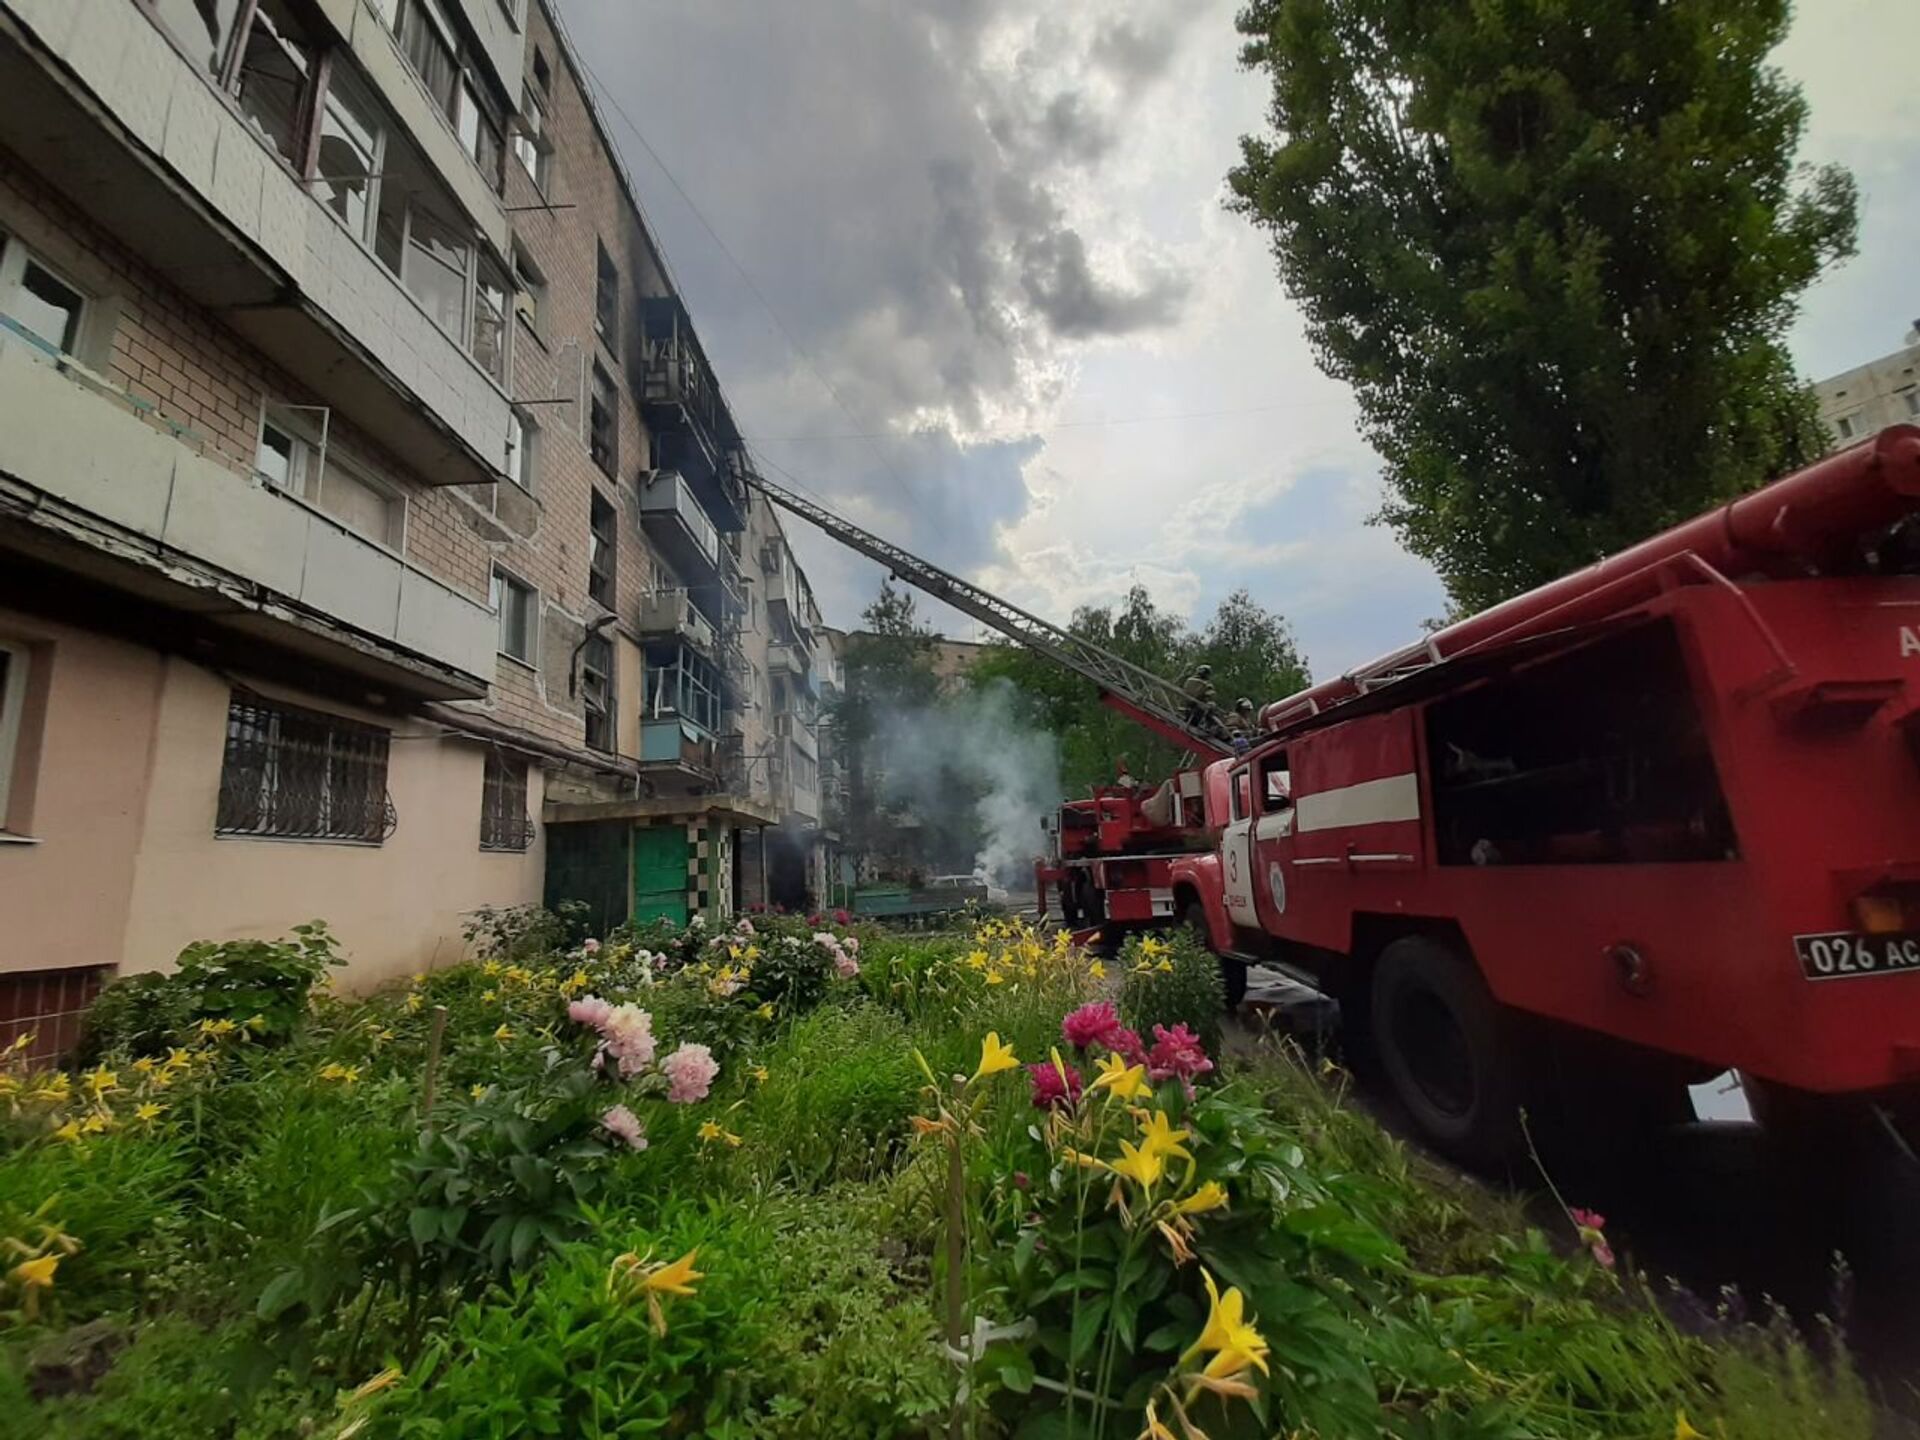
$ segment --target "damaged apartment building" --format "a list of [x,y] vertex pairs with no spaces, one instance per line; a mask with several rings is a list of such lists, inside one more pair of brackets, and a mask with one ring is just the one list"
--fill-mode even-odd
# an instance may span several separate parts
[[596,925],[805,901],[823,887],[817,739],[820,616],[773,513],[747,486],[749,457],[558,21],[542,0],[0,0],[0,1033],[38,1025],[57,1038],[105,974],[164,966],[191,940],[278,935],[316,917],[333,927],[362,986],[459,955],[463,919],[480,906],[586,900]]

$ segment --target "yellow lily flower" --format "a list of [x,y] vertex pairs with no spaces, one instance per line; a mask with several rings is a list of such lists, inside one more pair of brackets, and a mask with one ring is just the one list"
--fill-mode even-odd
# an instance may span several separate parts
[[1157,959],[1168,954],[1170,948],[1166,943],[1150,936],[1142,939],[1139,949],[1141,954],[1150,959]]
[[29,1048],[37,1040],[37,1031],[35,1032],[25,1032],[17,1036],[8,1048],[16,1052]]
[[133,1061],[131,1067],[135,1072],[145,1076],[155,1069],[157,1063],[152,1057],[144,1056]]
[[470,1098],[476,1102],[485,1098],[491,1087],[482,1083],[477,1083],[470,1086]]
[[1088,964],[1088,973],[1094,980],[1106,980],[1108,973],[1108,969],[1103,961],[1095,960]]
[[723,1127],[716,1121],[709,1119],[700,1126],[697,1131],[697,1137],[703,1142],[708,1142],[721,1137],[723,1133]]
[[402,1378],[402,1371],[396,1367],[388,1367],[367,1380],[350,1392],[342,1403],[348,1405],[364,1400],[389,1388]]
[[47,1289],[53,1286],[60,1259],[58,1255],[49,1254],[20,1262],[9,1273],[14,1283],[24,1290]]
[[757,1007],[754,1013],[761,1019],[771,1021],[774,1017],[774,1006],[772,1002],[768,1001]]
[[203,1036],[217,1039],[232,1035],[240,1027],[229,1018],[222,1017],[218,1019],[202,1020],[197,1027]]
[[1155,964],[1154,969],[1160,973],[1172,974],[1174,970],[1172,963],[1168,960],[1162,959]]
[[495,1003],[498,998],[498,993],[496,989],[490,988],[483,991],[480,997],[483,1003]]
[[407,995],[405,1002],[405,1009],[410,1013],[416,1013],[423,1008],[423,997],[417,992],[412,992]]
[[144,1123],[150,1123],[158,1118],[166,1109],[164,1105],[153,1102],[142,1102],[136,1106],[134,1112],[135,1118]]
[[1120,1141],[1122,1158],[1106,1165],[1112,1172],[1133,1180],[1148,1192],[1161,1179],[1164,1172],[1164,1160],[1158,1152],[1145,1146],[1137,1147],[1126,1141]]
[[1175,1204],[1172,1214],[1186,1216],[1206,1213],[1227,1206],[1230,1198],[1218,1181],[1209,1181]]
[[255,1013],[244,1022],[247,1029],[255,1033],[263,1033],[268,1027],[268,1022],[263,1014]]
[[492,977],[500,975],[504,968],[502,964],[495,960],[490,960],[483,963],[481,969],[483,976]]
[[509,1043],[514,1037],[514,1032],[508,1024],[502,1023],[493,1034],[493,1039],[502,1044]]
[[984,1037],[979,1064],[968,1083],[972,1083],[1006,1070],[1017,1068],[1020,1063],[1010,1046],[1003,1045],[996,1032],[990,1032]]
[[1182,1357],[1182,1364],[1202,1352],[1211,1352],[1212,1356],[1202,1372],[1208,1378],[1227,1379],[1252,1366],[1268,1374],[1268,1345],[1253,1324],[1244,1317],[1244,1298],[1236,1287],[1231,1287],[1222,1295],[1210,1273],[1203,1268],[1202,1276],[1209,1298],[1209,1314],[1200,1336]]
[[1165,1112],[1156,1110],[1150,1112],[1142,1124],[1141,1149],[1163,1158],[1191,1159],[1191,1153],[1179,1143],[1191,1136],[1187,1129],[1173,1130]]
[[989,958],[985,950],[977,949],[967,955],[965,963],[971,968],[977,970],[984,970],[988,968]]
[[81,1138],[81,1132],[78,1122],[69,1120],[51,1132],[50,1139],[66,1143],[77,1143]]
[[87,1073],[84,1078],[88,1091],[97,1098],[118,1088],[118,1076],[114,1071],[103,1065],[96,1069]]
[[1158,1418],[1153,1401],[1148,1400],[1145,1413],[1145,1425],[1137,1440],[1179,1440],[1172,1431]]
[[1707,1436],[1695,1428],[1688,1420],[1684,1411],[1677,1411],[1676,1416],[1674,1434],[1674,1440],[1710,1440]]
[[1092,1089],[1107,1089],[1113,1098],[1125,1102],[1151,1093],[1152,1088],[1147,1080],[1144,1065],[1129,1066],[1123,1057],[1111,1053],[1097,1061],[1098,1076],[1092,1083]]
[[107,1115],[99,1113],[86,1115],[80,1122],[78,1127],[83,1135],[104,1133],[111,1126],[111,1120]]
[[608,1294],[613,1296],[623,1280],[635,1295],[644,1296],[655,1332],[661,1335],[667,1333],[661,1296],[692,1296],[695,1292],[693,1283],[704,1278],[704,1273],[693,1269],[698,1247],[670,1264],[650,1263],[629,1252],[616,1258],[609,1269]]
[[985,983],[991,986],[1005,983],[1004,978],[1000,972],[996,970],[992,970],[987,973],[985,979]]
[[749,1073],[757,1083],[764,1084],[768,1081],[770,1073],[765,1065],[753,1066]]

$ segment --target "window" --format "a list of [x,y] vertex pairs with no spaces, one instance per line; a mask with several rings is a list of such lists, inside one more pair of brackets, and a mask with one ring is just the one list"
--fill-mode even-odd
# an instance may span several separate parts
[[315,49],[303,26],[290,14],[284,0],[260,0],[240,50],[233,88],[243,113],[289,165],[304,168],[303,145],[307,94],[314,70]]
[[496,568],[492,574],[490,601],[498,616],[499,630],[498,648],[501,653],[529,665],[533,664],[536,651],[537,593],[533,588]]
[[454,123],[463,148],[474,161],[492,189],[499,191],[504,183],[501,163],[504,147],[502,126],[492,105],[472,80],[463,81]]
[[405,497],[396,488],[366,472],[330,447],[328,440],[329,413],[322,407],[269,406],[264,412],[255,471],[268,484],[309,503],[361,536],[395,551],[404,549]]
[[10,788],[16,759],[28,678],[28,654],[24,647],[0,641],[0,831],[8,830]]
[[614,607],[617,558],[617,514],[614,506],[595,489],[590,501],[589,573],[588,590],[590,597],[608,609]]
[[534,490],[535,452],[537,445],[537,425],[522,411],[515,409],[509,415],[504,471],[510,480],[520,488],[531,494]]
[[1262,777],[1262,808],[1267,814],[1279,811],[1291,804],[1291,782],[1286,753],[1282,751],[1263,757],[1260,763],[1260,770]]
[[386,791],[390,733],[382,728],[271,701],[237,690],[231,696],[215,829],[220,835],[335,840],[379,845],[394,827],[395,819]]
[[614,717],[612,701],[612,649],[610,641],[603,635],[596,633],[586,637],[581,654],[581,688],[585,726],[584,741],[589,748],[610,753],[614,747]]
[[508,282],[504,273],[492,260],[481,257],[474,292],[473,329],[471,352],[475,359],[498,384],[505,385],[507,380],[508,346],[507,308],[508,304]]
[[522,167],[534,184],[543,194],[547,191],[551,178],[551,161],[552,147],[545,134],[545,119],[543,107],[537,97],[530,91],[524,96],[523,107],[512,142],[513,151]]
[[533,52],[532,71],[534,81],[543,95],[551,92],[551,73],[549,63],[544,51],[536,45]]
[[534,827],[527,813],[528,767],[525,761],[508,758],[490,750],[486,757],[483,781],[483,804],[480,832],[481,850],[524,852],[531,843]]
[[1866,434],[1868,430],[1868,422],[1864,411],[1858,411],[1848,415],[1840,417],[1835,421],[1835,431],[1841,440],[1856,439]]
[[546,280],[522,248],[516,245],[514,249],[513,264],[515,295],[514,304],[517,315],[538,336],[542,333],[547,293]]
[[341,65],[332,69],[324,101],[313,194],[337,214],[355,236],[365,241],[371,237],[387,134],[378,110]]
[[1250,780],[1249,772],[1244,768],[1234,771],[1231,777],[1231,819],[1235,821],[1246,819],[1251,811]]
[[420,206],[410,204],[401,276],[404,283],[439,326],[457,341],[465,342],[467,292],[474,248],[456,228]]
[[435,0],[405,0],[400,16],[399,33],[401,47],[413,69],[444,114],[453,116],[460,79],[460,72],[452,27]]
[[1911,416],[1920,416],[1920,390],[1913,387],[1908,387],[1901,394],[1907,414]]
[[79,344],[86,301],[83,295],[18,242],[0,239],[0,314],[50,351],[73,355]]
[[231,32],[242,0],[143,0],[143,5],[186,53],[210,75],[219,76],[226,58]]
[[593,369],[593,381],[589,412],[589,450],[594,463],[611,477],[618,479],[618,414],[617,395],[612,380],[597,362]]
[[596,333],[612,348],[617,347],[619,331],[619,276],[612,257],[602,244],[597,243]]

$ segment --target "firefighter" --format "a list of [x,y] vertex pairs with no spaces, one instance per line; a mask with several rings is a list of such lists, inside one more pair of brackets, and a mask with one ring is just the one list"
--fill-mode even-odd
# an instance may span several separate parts
[[1187,699],[1184,721],[1190,726],[1199,727],[1208,724],[1214,708],[1215,687],[1211,679],[1211,668],[1209,664],[1202,663],[1195,668],[1182,684],[1182,689]]
[[1243,753],[1249,748],[1257,732],[1253,701],[1243,696],[1236,701],[1233,714],[1227,718],[1228,734],[1236,754]]

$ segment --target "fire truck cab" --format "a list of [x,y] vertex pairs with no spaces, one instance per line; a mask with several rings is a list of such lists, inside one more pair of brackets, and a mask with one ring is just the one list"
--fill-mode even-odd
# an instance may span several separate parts
[[1226,956],[1274,959],[1309,973],[1341,1000],[1416,1122],[1440,1145],[1485,1158],[1507,1145],[1521,1085],[1511,1023],[1524,1016],[1601,1043],[1603,1084],[1699,1078],[1726,1068],[1790,1093],[1905,1098],[1920,1081],[1920,562],[1920,431],[1903,427],[1629,553],[1475,620],[1451,651],[1443,631],[1424,665],[1400,665],[1388,684],[1340,682],[1316,703],[1269,706],[1269,739],[1206,770],[1207,803],[1219,826],[1218,883],[1192,885],[1213,947]]

